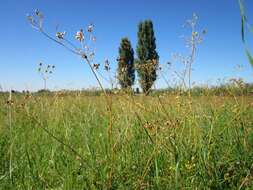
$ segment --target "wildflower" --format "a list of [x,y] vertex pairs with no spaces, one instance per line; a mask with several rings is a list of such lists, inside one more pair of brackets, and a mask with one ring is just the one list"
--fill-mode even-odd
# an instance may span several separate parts
[[39,66],[42,66],[42,63],[39,63]]
[[81,42],[84,40],[84,36],[83,29],[79,29],[81,30],[77,32],[75,38]]
[[64,39],[64,35],[66,34],[65,30],[64,32],[58,32],[57,31],[56,36],[59,40]]
[[91,23],[88,27],[88,32],[91,32],[89,33],[93,32],[94,25],[92,24]]
[[52,69],[56,68],[54,67],[56,66],[52,65]]

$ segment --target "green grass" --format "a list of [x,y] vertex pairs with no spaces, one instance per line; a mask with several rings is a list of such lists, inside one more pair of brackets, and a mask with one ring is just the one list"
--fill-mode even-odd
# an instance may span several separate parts
[[[57,190],[64,189],[68,190],[91,189],[212,189],[253,189],[252,177],[253,169],[253,108],[252,104],[253,98],[248,96],[233,97],[203,96],[195,97],[160,95],[148,96],[112,95],[112,113],[110,117],[104,96],[87,96],[74,93],[70,95],[61,94],[45,95],[37,95],[27,98],[23,95],[14,95],[14,105],[6,105],[7,95],[0,95],[0,189],[20,189],[29,190],[38,189]],[[112,124],[112,132],[110,133],[110,120]]]

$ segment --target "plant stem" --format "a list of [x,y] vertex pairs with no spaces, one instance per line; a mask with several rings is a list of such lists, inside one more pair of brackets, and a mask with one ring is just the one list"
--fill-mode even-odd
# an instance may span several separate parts
[[47,87],[46,86],[46,79],[45,78],[43,79],[44,83],[44,89],[45,91]]
[[[8,107],[8,116],[9,124],[10,140],[10,148],[9,152],[10,151],[9,166],[9,176],[12,181],[12,143],[13,145],[12,140],[13,140],[12,135],[12,119],[11,106],[11,102]],[[11,99],[11,91],[10,93],[10,101]]]

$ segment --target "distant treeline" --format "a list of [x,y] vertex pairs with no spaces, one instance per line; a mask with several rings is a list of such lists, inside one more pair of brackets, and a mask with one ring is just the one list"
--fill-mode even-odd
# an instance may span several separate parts
[[[217,86],[198,86],[192,87],[191,91],[191,95],[196,96],[200,96],[204,95],[206,96],[210,95],[217,96],[234,96],[249,95],[253,95],[253,83],[246,83],[240,86],[238,85],[227,83],[228,84],[224,84]],[[35,92],[24,91],[20,91],[12,90],[12,94],[22,94],[45,95],[60,95],[58,96],[71,95],[77,94],[88,96],[99,96],[103,94],[102,90],[97,89],[93,89],[71,90],[66,90],[52,91],[46,90],[42,89],[44,90],[39,90]],[[188,95],[188,91],[187,90],[183,90],[179,87],[169,87],[171,88],[157,89],[152,89],[149,94],[151,96],[161,95],[165,94],[172,95]],[[124,93],[140,95],[143,94],[139,89],[139,88],[124,90],[119,89],[115,88],[116,89],[106,89],[107,93],[110,94],[126,94]],[[0,94],[8,94],[10,93],[6,91],[2,91]]]

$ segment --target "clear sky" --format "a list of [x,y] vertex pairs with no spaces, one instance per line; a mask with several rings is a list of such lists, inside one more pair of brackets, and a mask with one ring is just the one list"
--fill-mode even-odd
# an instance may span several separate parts
[[[154,24],[155,33],[157,41],[157,50],[160,56],[160,63],[163,64],[172,59],[172,53],[185,52],[185,48],[184,41],[179,37],[186,34],[186,30],[181,26],[185,23],[185,20],[191,18],[193,11],[199,16],[199,29],[207,29],[208,33],[205,37],[204,43],[199,46],[196,62],[194,65],[193,80],[200,84],[212,83],[220,79],[232,77],[243,77],[247,82],[252,82],[253,77],[252,72],[253,70],[248,63],[243,48],[240,35],[240,14],[237,0],[115,0],[27,0],[1,0],[0,5],[0,84],[5,91],[11,88],[21,90],[23,89],[32,90],[43,88],[43,82],[37,72],[37,65],[41,61],[47,64],[54,64],[56,68],[55,72],[49,80],[47,85],[51,89],[77,89],[95,87],[97,86],[96,82],[87,65],[82,62],[80,58],[68,52],[61,47],[48,40],[39,33],[30,27],[26,19],[26,14],[32,12],[37,8],[43,12],[44,16],[44,28],[55,36],[55,25],[60,25],[59,30],[65,30],[69,38],[74,40],[74,34],[81,28],[85,28],[91,21],[95,26],[95,34],[97,38],[96,47],[97,50],[96,61],[102,63],[106,58],[109,59],[113,69],[117,66],[118,47],[122,37],[127,37],[131,40],[133,48],[136,49],[137,35],[137,26],[140,21],[146,19],[151,19]],[[165,87],[163,80],[159,79],[155,85],[159,87]],[[245,0],[249,10],[253,8],[253,3],[249,0]],[[247,11],[248,16],[253,18],[253,11]],[[239,71],[235,67],[242,64],[243,69]],[[175,69],[179,68],[175,62]]]

